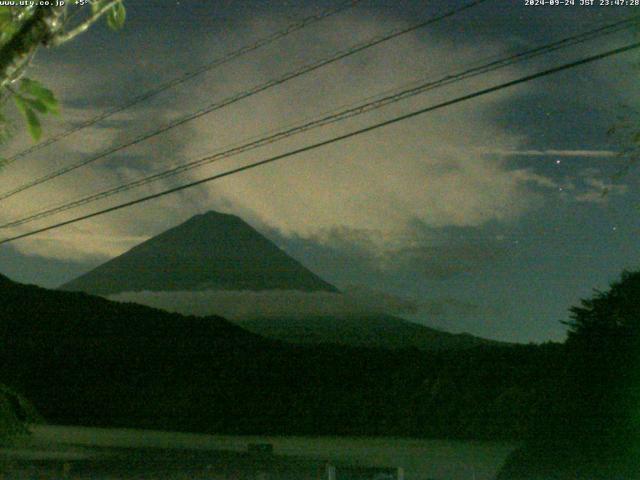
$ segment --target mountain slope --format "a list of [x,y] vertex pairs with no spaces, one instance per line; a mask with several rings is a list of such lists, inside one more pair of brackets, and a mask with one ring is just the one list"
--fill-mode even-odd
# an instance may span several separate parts
[[394,351],[331,345],[295,346],[263,339],[217,317],[199,318],[172,314],[140,305],[119,303],[82,293],[56,291],[14,283],[0,276],[0,382],[26,397],[49,423],[237,434],[308,435],[405,435],[466,438],[514,438],[521,435],[536,398],[541,398],[536,385],[548,377],[548,353],[534,346],[496,346],[436,354],[416,350]]
[[216,290],[272,290],[337,291],[335,288],[307,269],[238,217],[214,212],[208,213],[195,216],[186,222],[156,236],[60,287],[62,290],[79,291],[101,295],[109,295],[127,291]]
[[[270,354],[277,346],[218,317],[201,318],[181,316],[134,304],[121,304],[82,293],[61,292],[17,284],[0,275],[0,375],[0,380],[26,396],[46,419],[52,422],[91,425],[131,426],[186,429],[193,428],[192,420],[207,418],[211,422],[222,415],[205,411],[202,404],[204,398],[220,405],[228,404],[224,397],[207,387],[224,388],[224,378],[230,378],[245,365],[237,359],[244,355],[260,357]],[[203,398],[194,398],[188,403],[184,393],[202,391]]]
[[266,318],[252,318],[231,320],[236,324],[247,330],[265,337],[296,344],[331,344],[390,349],[394,350],[412,348],[431,351],[457,350],[500,343],[466,334],[454,334],[419,325],[391,315],[373,314],[356,317],[350,316],[312,316],[282,319]]
[[[83,293],[56,291],[14,283],[0,275],[0,380],[26,396],[46,420],[56,423],[95,426],[115,426],[187,431],[242,433],[346,433],[378,426],[368,418],[382,418],[391,404],[392,382],[414,360],[408,355],[391,358],[383,351],[345,349],[341,348],[303,349],[264,339],[217,317],[188,317],[134,304],[119,303]],[[355,412],[363,415],[350,420]]]

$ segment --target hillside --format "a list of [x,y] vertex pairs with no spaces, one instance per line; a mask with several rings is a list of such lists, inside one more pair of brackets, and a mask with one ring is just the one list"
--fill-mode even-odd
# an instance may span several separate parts
[[[537,386],[544,383],[544,366],[553,356],[538,347],[485,347],[458,353],[434,354],[413,350],[397,352],[330,345],[299,347],[286,345],[256,336],[218,317],[197,318],[173,314],[140,305],[119,303],[82,293],[64,292],[17,284],[0,275],[0,381],[25,396],[48,422],[92,426],[130,427],[214,433],[400,435],[465,438],[512,438],[522,436]],[[510,407],[507,413],[502,406],[505,401]]]
[[390,349],[401,349],[412,348],[431,351],[461,350],[483,345],[500,344],[493,341],[484,339],[467,334],[452,334],[420,325],[389,315],[377,314],[379,315],[349,316],[318,316],[290,317],[282,319],[266,318],[253,318],[233,320],[233,322],[247,330],[269,338],[297,344],[309,345],[316,344],[334,344],[361,347],[370,347]]

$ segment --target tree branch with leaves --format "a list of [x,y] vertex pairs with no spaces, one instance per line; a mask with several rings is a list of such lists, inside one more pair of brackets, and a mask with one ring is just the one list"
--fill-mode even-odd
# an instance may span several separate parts
[[[75,6],[61,5],[14,7],[0,5],[0,144],[6,141],[12,132],[13,125],[7,112],[12,106],[24,119],[28,130],[32,138],[37,141],[42,135],[41,115],[59,115],[59,105],[54,93],[39,82],[26,76],[27,71],[38,49],[56,47],[74,39],[86,31],[100,19],[105,17],[109,27],[115,30],[123,28],[126,16],[123,0],[94,0],[79,2]],[[21,398],[0,383],[0,440],[18,431],[24,431],[21,420],[15,412],[13,403],[8,398]]]
[[9,105],[8,99],[13,99],[15,107],[25,119],[28,130],[33,139],[37,141],[42,136],[41,115],[59,114],[58,103],[52,91],[37,81],[25,77],[26,72],[38,49],[56,47],[73,40],[86,31],[100,19],[105,17],[109,27],[115,30],[121,29],[124,25],[126,14],[123,0],[94,0],[77,6],[59,5],[19,7],[0,6],[0,142],[7,139],[11,132],[11,125],[4,111]]

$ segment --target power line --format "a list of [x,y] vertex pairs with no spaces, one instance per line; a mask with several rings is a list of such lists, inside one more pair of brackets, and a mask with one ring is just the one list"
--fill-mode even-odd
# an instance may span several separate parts
[[381,35],[337,53],[329,57],[294,70],[281,77],[276,78],[222,100],[174,121],[156,130],[146,133],[118,146],[110,148],[94,156],[45,175],[9,191],[0,194],[0,201],[6,199],[31,188],[68,173],[119,151],[147,140],[186,123],[244,99],[262,92],[308,73],[382,43],[453,16],[466,10],[474,7],[489,0],[474,0],[464,5],[404,28],[392,30],[391,32]]
[[1,240],[0,245],[23,238],[29,237],[44,232],[128,207],[232,175],[303,153],[366,133],[430,112],[521,84],[556,73],[639,48],[640,42],[636,42],[631,44],[588,57],[507,82],[503,83],[424,108],[335,137],[300,148],[240,167],[150,195],[126,202],[101,210],[12,237]]
[[618,32],[631,26],[638,20],[640,16],[634,16],[629,18],[537,47],[456,73],[447,75],[437,80],[414,84],[409,88],[387,92],[345,109],[341,109],[332,113],[274,133],[243,144],[238,145],[200,159],[176,166],[155,174],[53,207],[30,214],[20,219],[1,224],[0,229],[15,227],[103,199],[169,177],[276,142],[282,139],[353,117],[443,86],[490,72],[561,49]]
[[57,142],[79,131],[89,127],[114,115],[150,99],[167,90],[173,88],[194,78],[249,53],[320,21],[354,7],[363,0],[351,0],[335,7],[314,15],[309,16],[289,25],[283,29],[266,36],[203,65],[193,70],[159,85],[131,99],[123,104],[107,110],[96,116],[30,147],[4,160],[2,165],[7,166],[19,159]]

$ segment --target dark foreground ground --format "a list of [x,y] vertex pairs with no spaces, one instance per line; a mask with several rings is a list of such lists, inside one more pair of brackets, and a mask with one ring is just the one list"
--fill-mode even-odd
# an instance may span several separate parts
[[[388,438],[288,437],[255,437],[189,434],[152,431],[51,426],[32,427],[33,434],[0,448],[0,462],[4,462],[4,480],[13,479],[71,480],[152,479],[179,480],[183,479],[244,480],[254,479],[275,480],[385,480],[397,479],[412,480],[491,480],[515,445],[495,442],[466,442]],[[257,451],[264,445],[265,451]]]

